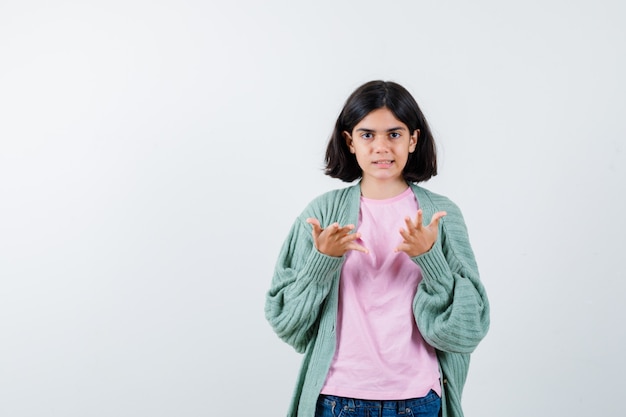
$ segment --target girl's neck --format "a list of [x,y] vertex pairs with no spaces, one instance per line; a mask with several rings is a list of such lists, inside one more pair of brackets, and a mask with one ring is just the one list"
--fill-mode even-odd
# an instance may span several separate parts
[[389,182],[384,182],[366,181],[362,180],[360,185],[361,191],[361,195],[366,198],[378,200],[381,200],[395,197],[405,191],[408,187],[407,182],[403,179],[399,181]]

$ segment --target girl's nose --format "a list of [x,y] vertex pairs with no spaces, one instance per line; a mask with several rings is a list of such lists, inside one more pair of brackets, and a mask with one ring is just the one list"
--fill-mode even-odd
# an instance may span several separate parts
[[382,151],[386,151],[388,148],[388,143],[385,137],[377,136],[374,140],[373,145],[374,143],[374,150],[378,152]]

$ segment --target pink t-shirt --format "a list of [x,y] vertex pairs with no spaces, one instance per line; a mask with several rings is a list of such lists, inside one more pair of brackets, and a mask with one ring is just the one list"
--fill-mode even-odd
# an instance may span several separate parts
[[405,192],[393,198],[382,200],[374,200],[361,197],[358,231],[362,234],[360,243],[369,249],[369,254],[353,251],[348,252],[341,272],[337,321],[337,348],[326,381],[320,393],[345,397],[375,400],[400,400],[425,396],[432,389],[441,395],[438,364],[434,349],[424,341],[415,323],[412,306],[417,287],[422,277],[419,266],[404,252],[393,251],[403,241],[398,229],[406,227],[405,216],[415,219],[418,205],[410,186]]

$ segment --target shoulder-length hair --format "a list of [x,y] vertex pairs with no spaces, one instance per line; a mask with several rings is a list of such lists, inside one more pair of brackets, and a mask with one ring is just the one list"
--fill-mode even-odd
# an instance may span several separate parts
[[408,127],[410,134],[419,128],[418,141],[414,152],[410,153],[407,163],[403,171],[404,179],[408,182],[416,182],[426,181],[437,174],[437,168],[436,147],[432,133],[424,116],[417,103],[410,93],[402,86],[394,82],[377,80],[366,83],[359,87],[350,95],[338,117],[326,150],[325,163],[325,174],[346,182],[352,182],[362,176],[362,171],[357,162],[355,155],[351,153],[346,142],[343,132],[352,133],[355,126],[372,111],[381,108],[387,108],[393,113],[395,117]]

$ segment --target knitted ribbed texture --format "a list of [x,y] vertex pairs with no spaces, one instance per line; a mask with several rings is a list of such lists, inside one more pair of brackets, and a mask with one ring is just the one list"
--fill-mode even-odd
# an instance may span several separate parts
[[[337,309],[339,276],[344,259],[323,255],[314,248],[310,227],[305,218],[316,217],[323,228],[337,221],[340,225],[357,224],[360,199],[360,185],[350,187],[329,192],[315,199],[296,220],[279,254],[271,287],[267,294],[265,312],[267,319],[281,339],[305,354],[288,416],[313,417],[317,399],[324,382],[333,357],[336,345],[335,329]],[[449,214],[440,221],[440,237],[430,251],[413,259],[422,269],[423,278],[413,304],[416,322],[425,340],[436,348],[442,375],[443,390],[442,417],[462,417],[461,396],[469,365],[469,355],[485,335],[489,326],[489,309],[486,294],[481,283],[460,210],[448,199],[415,185],[411,186],[424,213],[424,222],[428,224],[435,211],[445,211]]]

